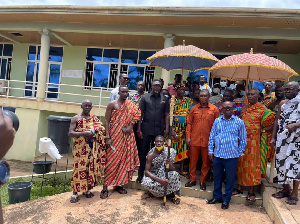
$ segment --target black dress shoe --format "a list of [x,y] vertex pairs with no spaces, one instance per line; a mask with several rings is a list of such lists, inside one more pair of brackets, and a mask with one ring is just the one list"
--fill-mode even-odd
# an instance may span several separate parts
[[228,209],[229,207],[229,203],[227,202],[223,202],[221,206],[222,209]]
[[217,199],[219,200],[212,198],[214,199],[208,200],[206,200],[207,205],[208,204],[211,204],[222,203],[222,199]]
[[136,180],[137,183],[141,183],[142,181],[142,177],[138,177]]

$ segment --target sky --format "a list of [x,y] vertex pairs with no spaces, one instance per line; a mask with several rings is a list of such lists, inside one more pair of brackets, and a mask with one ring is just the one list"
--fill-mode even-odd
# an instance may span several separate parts
[[300,9],[300,0],[151,0],[87,0],[26,0],[0,0],[0,6],[5,6],[28,5],[71,5],[94,6],[149,6],[158,7],[162,6],[167,7],[228,7],[238,7],[261,8],[273,8],[296,9]]

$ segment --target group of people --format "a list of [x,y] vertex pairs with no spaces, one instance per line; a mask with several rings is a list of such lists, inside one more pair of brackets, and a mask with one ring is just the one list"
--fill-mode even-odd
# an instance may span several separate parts
[[[275,157],[278,182],[283,184],[284,188],[272,196],[279,198],[288,197],[286,203],[291,204],[297,204],[300,175],[300,106],[299,82],[288,82],[285,87],[281,81],[276,82],[275,92],[272,91],[273,83],[266,81],[263,96],[258,89],[251,88],[246,95],[244,81],[237,81],[228,88],[228,81],[222,79],[211,87],[207,84],[204,76],[199,76],[199,83],[188,81],[182,85],[180,74],[175,76],[175,81],[164,90],[162,79],[153,79],[150,93],[145,93],[145,83],[141,81],[137,83],[137,92],[130,96],[127,84],[130,78],[125,74],[121,74],[119,81],[120,85],[111,92],[111,102],[107,105],[104,127],[97,117],[90,114],[92,107],[91,101],[85,100],[82,104],[82,113],[74,117],[71,122],[69,136],[74,138],[74,166],[72,178],[72,184],[73,194],[70,202],[78,202],[78,192],[82,192],[87,197],[94,196],[90,190],[99,182],[104,172],[103,187],[99,197],[103,199],[109,197],[107,186],[113,186],[115,191],[121,194],[126,194],[125,184],[132,179],[133,172],[138,171],[137,182],[142,184],[149,192],[150,196],[159,197],[166,196],[175,204],[181,203],[179,198],[181,186],[180,175],[190,179],[184,186],[189,187],[197,185],[196,169],[200,155],[202,162],[199,184],[201,190],[206,190],[206,182],[213,169],[214,188],[213,199],[207,200],[208,204],[222,203],[221,207],[227,210],[232,195],[243,193],[243,186],[250,187],[247,198],[249,202],[255,202],[256,198],[254,188],[261,183],[261,178],[265,177],[267,164]],[[167,147],[164,141],[171,136],[171,146]],[[226,180],[225,193],[222,195],[222,181]],[[293,180],[293,191],[290,192],[289,183]],[[188,172],[185,172],[185,164],[189,161]],[[166,181],[166,167],[169,167],[168,178]],[[179,170],[174,166],[174,162],[178,164]],[[239,184],[235,187],[236,176]]]

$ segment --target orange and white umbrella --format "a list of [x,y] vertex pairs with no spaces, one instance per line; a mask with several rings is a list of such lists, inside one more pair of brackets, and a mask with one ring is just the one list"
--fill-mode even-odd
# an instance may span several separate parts
[[283,62],[275,58],[268,56],[264,54],[252,54],[252,48],[250,54],[248,53],[241,54],[229,56],[217,62],[214,66],[209,69],[212,74],[211,78],[222,78],[230,80],[242,80],[263,82],[266,81],[277,80],[288,81],[291,76],[298,76],[298,74],[291,68]]

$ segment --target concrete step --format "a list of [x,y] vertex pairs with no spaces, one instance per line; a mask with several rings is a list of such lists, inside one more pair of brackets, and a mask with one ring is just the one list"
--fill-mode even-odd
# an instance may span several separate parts
[[[213,182],[208,182],[206,183],[207,187],[206,191],[204,191],[200,190],[200,187],[198,183],[196,186],[190,187],[185,187],[185,183],[189,181],[189,180],[183,177],[181,177],[181,186],[182,184],[181,192],[182,196],[195,197],[197,198],[210,199],[213,197]],[[248,202],[246,199],[248,191],[244,191],[244,192],[245,193],[233,196],[231,202],[239,204],[251,205],[260,206],[263,204],[262,198],[260,194],[256,192],[256,202],[252,203]],[[136,181],[137,176],[133,176],[133,180],[128,183],[125,187],[132,189],[143,190],[145,190],[140,183],[136,183],[135,179]],[[224,191],[224,184],[223,186],[223,193]]]

